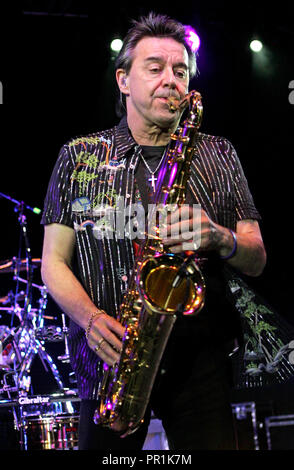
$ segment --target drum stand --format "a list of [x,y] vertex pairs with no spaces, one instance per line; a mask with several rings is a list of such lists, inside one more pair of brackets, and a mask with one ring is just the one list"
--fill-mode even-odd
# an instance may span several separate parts
[[[45,287],[32,285],[39,288],[41,292],[40,307],[38,310],[38,314],[33,315],[29,314],[26,322],[20,328],[16,334],[18,339],[16,349],[16,355],[21,356],[21,358],[17,367],[17,379],[19,384],[22,384],[21,389],[28,392],[28,388],[25,384],[30,384],[30,369],[35,356],[38,355],[46,372],[50,369],[60,391],[64,389],[64,385],[58,370],[51,357],[46,350],[42,343],[47,340],[46,331],[46,327],[44,327],[44,317],[43,312],[46,307],[47,301],[47,291]],[[55,339],[50,338],[50,341],[59,341],[63,339],[63,334],[60,328],[60,333],[56,335]],[[17,349],[20,350],[17,354]]]

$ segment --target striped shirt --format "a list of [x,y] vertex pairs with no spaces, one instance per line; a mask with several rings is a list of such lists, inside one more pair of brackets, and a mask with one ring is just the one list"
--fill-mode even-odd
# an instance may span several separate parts
[[[142,204],[136,177],[142,149],[134,140],[128,128],[126,117],[114,128],[70,140],[61,149],[50,180],[44,205],[44,209],[41,223],[45,225],[55,223],[64,224],[74,229],[76,238],[76,247],[73,271],[96,306],[114,316],[118,314],[123,295],[126,291],[134,262],[134,250],[131,237],[126,235],[126,229],[134,216],[132,209],[135,204]],[[239,219],[260,219],[255,206],[237,154],[230,142],[226,139],[199,133],[197,139],[188,186],[187,202],[200,204],[214,222],[234,230]],[[71,320],[69,338],[71,365],[76,374],[80,398],[91,399],[96,398],[99,379],[99,357],[88,347],[84,330]],[[114,222],[118,213],[123,213],[123,237]]]

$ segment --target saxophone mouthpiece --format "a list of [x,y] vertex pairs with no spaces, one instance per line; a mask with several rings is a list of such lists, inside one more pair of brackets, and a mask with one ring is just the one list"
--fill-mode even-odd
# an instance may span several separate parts
[[177,111],[181,111],[181,112],[185,109],[189,102],[189,100],[187,100],[187,96],[186,96],[181,100],[180,100],[174,96],[169,96],[168,99],[169,110],[173,113],[174,113]]
[[[189,93],[185,95],[185,97],[181,100],[174,96],[169,96],[168,99],[168,103],[170,111],[174,113],[177,111],[183,112],[186,107],[190,105],[190,100],[193,95],[195,95],[195,91],[190,91]],[[198,94],[200,98],[200,94],[196,93]]]
[[169,96],[168,98],[168,102],[169,110],[173,113],[175,113],[179,108],[179,106],[180,100],[173,96]]

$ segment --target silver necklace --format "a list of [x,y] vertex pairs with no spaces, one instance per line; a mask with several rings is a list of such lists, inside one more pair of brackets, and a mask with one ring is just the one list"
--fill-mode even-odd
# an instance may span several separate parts
[[152,176],[148,179],[149,183],[151,180],[152,189],[153,187],[153,192],[155,192],[155,182],[157,179],[154,175],[158,170],[162,163],[165,153],[165,151],[164,151],[159,163],[155,169],[155,170],[152,171],[148,164],[144,158],[142,152],[141,153],[141,157],[143,161],[143,162],[151,175]]

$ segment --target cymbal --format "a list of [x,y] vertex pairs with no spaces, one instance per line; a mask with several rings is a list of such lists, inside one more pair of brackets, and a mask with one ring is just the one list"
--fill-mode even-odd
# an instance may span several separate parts
[[[0,262],[0,274],[3,273],[14,273],[14,271],[18,268],[20,272],[21,271],[25,271],[27,268],[27,260],[25,259],[18,260],[14,258],[12,258],[12,259]],[[41,265],[41,259],[39,258],[33,258],[32,261],[31,259],[33,268],[40,267]]]

